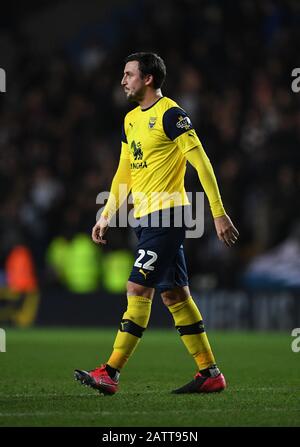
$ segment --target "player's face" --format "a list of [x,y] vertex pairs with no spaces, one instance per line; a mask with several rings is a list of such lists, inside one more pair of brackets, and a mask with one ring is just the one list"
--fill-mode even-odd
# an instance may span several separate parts
[[128,100],[137,102],[141,101],[144,97],[146,88],[145,79],[141,77],[141,73],[139,69],[139,65],[138,61],[131,61],[125,64],[124,73],[121,83],[123,87]]

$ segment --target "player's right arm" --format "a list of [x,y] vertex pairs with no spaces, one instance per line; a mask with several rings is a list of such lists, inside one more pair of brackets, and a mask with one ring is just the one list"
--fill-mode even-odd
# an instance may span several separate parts
[[126,199],[131,189],[132,183],[130,165],[130,159],[126,137],[123,131],[122,138],[121,154],[118,167],[112,182],[109,197],[104,209],[99,219],[96,223],[92,230],[92,238],[95,243],[106,244],[106,240],[102,239],[108,228],[111,219]]

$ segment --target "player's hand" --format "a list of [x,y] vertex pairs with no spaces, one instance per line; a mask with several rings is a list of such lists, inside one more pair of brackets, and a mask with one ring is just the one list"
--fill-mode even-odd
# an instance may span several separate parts
[[92,230],[92,238],[95,243],[100,244],[105,244],[108,242],[107,241],[103,239],[103,237],[108,228],[108,222],[107,218],[101,215],[99,219],[95,225]]
[[229,247],[233,246],[237,240],[239,236],[239,232],[238,231],[233,224],[229,216],[225,215],[223,216],[214,218],[214,221],[216,230],[219,240],[223,242]]

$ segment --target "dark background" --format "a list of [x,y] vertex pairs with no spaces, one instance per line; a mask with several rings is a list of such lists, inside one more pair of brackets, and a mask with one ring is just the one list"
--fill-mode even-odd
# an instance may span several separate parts
[[[6,93],[0,93],[0,230],[0,263],[2,288],[9,287],[7,276],[7,259],[12,250],[21,243],[31,254],[41,296],[46,292],[48,304],[52,295],[67,297],[70,288],[62,273],[63,266],[52,265],[47,256],[50,243],[59,236],[69,243],[80,233],[90,235],[98,208],[95,202],[98,193],[109,189],[119,159],[121,124],[124,116],[131,106],[127,103],[120,85],[125,57],[135,51],[155,51],[163,57],[167,66],[167,80],[162,90],[188,112],[216,173],[225,208],[240,232],[240,242],[232,249],[227,249],[218,241],[207,202],[204,237],[185,241],[186,254],[192,289],[196,292],[226,290],[234,291],[261,288],[298,291],[300,283],[299,245],[300,129],[300,93],[294,93],[291,88],[293,68],[299,67],[300,5],[298,1],[246,0],[239,1],[171,0],[160,2],[147,0],[111,2],[75,1],[10,2],[9,8],[0,18],[0,67],[6,70]],[[135,242],[131,229],[111,229],[107,237],[108,245],[104,248],[97,248],[102,255],[98,270],[105,271],[105,258],[111,251],[124,249],[128,254],[134,250]],[[202,190],[196,172],[188,167],[185,188],[190,191]],[[93,292],[100,295],[108,292],[100,275]],[[261,270],[254,276],[249,273],[250,266],[257,266],[261,259],[268,270]]]

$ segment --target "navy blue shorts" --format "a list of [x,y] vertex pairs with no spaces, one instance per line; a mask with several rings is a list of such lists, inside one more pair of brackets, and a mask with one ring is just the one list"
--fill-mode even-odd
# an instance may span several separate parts
[[[135,262],[129,278],[129,281],[148,287],[152,287],[156,289],[161,293],[172,289],[176,286],[182,287],[188,285],[188,278],[183,246],[186,230],[184,223],[179,227],[174,227],[174,209],[167,209],[169,210],[158,211],[136,220],[137,226],[135,230],[138,240],[138,244],[135,257]],[[166,212],[170,219],[170,227],[165,227],[165,220]],[[182,212],[181,207],[176,207],[178,212]],[[156,222],[153,226],[153,221]]]

